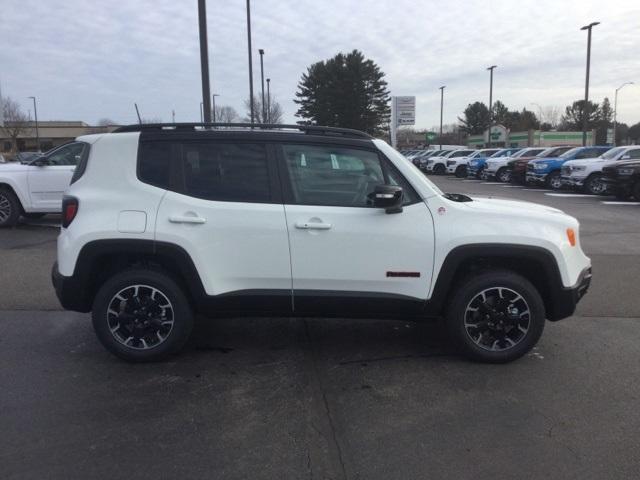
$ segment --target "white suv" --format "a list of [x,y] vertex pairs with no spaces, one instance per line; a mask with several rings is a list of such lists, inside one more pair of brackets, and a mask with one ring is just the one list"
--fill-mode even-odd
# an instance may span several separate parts
[[573,160],[565,162],[561,168],[561,179],[562,185],[571,188],[581,189],[591,194],[605,194],[607,189],[606,184],[602,182],[603,168],[614,164],[617,162],[629,160],[640,159],[640,146],[622,146],[608,150],[599,157],[589,159]]
[[446,173],[447,165],[447,161],[450,159],[466,157],[474,153],[476,151],[472,149],[460,149],[451,151],[445,153],[434,157],[430,157],[427,161],[426,166],[426,172],[441,175]]
[[88,153],[88,143],[77,141],[59,147],[50,151],[26,164],[14,162],[0,165],[0,227],[10,227],[15,225],[21,215],[28,218],[37,218],[50,213],[60,213],[64,191],[69,185],[77,163]]
[[118,133],[84,136],[79,140],[91,146],[63,200],[63,224],[58,240],[58,258],[51,274],[58,298],[66,309],[92,313],[93,326],[104,347],[127,361],[155,361],[181,349],[191,332],[195,313],[213,316],[329,316],[423,320],[444,316],[451,336],[462,352],[474,360],[503,363],[522,356],[536,344],[547,320],[558,320],[571,315],[590,282],[590,262],[579,245],[578,221],[558,210],[540,205],[442,193],[413,164],[386,143],[354,130],[305,126],[203,128],[200,124],[122,126]]

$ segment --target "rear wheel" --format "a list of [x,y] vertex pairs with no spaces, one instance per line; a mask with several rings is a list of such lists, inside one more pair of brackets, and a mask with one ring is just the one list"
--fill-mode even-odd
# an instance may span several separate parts
[[434,166],[433,170],[434,174],[439,175],[443,175],[445,172],[446,171],[446,167],[442,164],[438,164]]
[[10,227],[15,226],[20,215],[20,203],[16,195],[9,189],[0,188],[0,228],[5,227]]
[[595,195],[601,195],[606,193],[606,184],[603,183],[601,178],[598,174],[593,174],[587,178],[584,184],[584,191],[590,194]]
[[546,182],[547,187],[548,187],[554,190],[558,190],[562,188],[561,176],[559,171],[554,171],[547,175]]
[[525,278],[512,272],[503,270],[493,270],[467,278],[459,285],[450,301],[446,316],[448,331],[453,341],[464,355],[473,360],[491,363],[504,363],[515,360],[530,351],[538,341],[544,329],[545,321],[545,311],[543,301],[535,287]]
[[511,171],[510,169],[506,167],[501,167],[496,174],[496,179],[500,182],[505,183],[509,183],[511,179]]
[[167,275],[161,271],[142,268],[138,268],[125,271],[112,277],[101,286],[94,300],[92,312],[93,325],[98,338],[105,348],[122,359],[133,362],[144,362],[161,360],[172,354],[177,353],[186,343],[193,327],[193,313],[187,298],[181,288]]

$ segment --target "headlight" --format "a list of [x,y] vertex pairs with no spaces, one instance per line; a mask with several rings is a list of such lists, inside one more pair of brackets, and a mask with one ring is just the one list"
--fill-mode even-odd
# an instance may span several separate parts
[[571,166],[569,167],[571,171],[584,171],[586,170],[586,166]]
[[544,170],[548,168],[548,164],[546,163],[534,163],[533,166],[535,170]]
[[469,162],[469,165],[472,166],[476,166],[478,165],[478,161],[476,160],[471,160],[473,161]]
[[634,173],[634,169],[630,168],[618,168],[617,171],[618,175],[631,175]]

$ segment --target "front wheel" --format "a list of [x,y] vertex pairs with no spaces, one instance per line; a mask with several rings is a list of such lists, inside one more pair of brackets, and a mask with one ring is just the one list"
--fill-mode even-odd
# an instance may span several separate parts
[[455,172],[455,176],[458,178],[466,178],[467,176],[467,166],[463,165],[457,168]]
[[11,190],[0,188],[0,228],[5,227],[11,227],[15,226],[20,215],[20,203],[17,197]]
[[498,171],[496,175],[496,179],[500,182],[505,183],[509,183],[511,179],[511,170],[506,167],[501,167]]
[[592,175],[587,178],[584,184],[584,192],[594,195],[602,195],[606,193],[606,184],[603,183],[601,177],[597,175]]
[[437,175],[444,175],[446,171],[446,167],[442,164],[436,164],[433,169],[433,173]]
[[92,321],[97,337],[107,350],[122,359],[133,362],[145,362],[161,360],[172,354],[177,353],[186,343],[193,327],[193,312],[186,296],[180,287],[164,272],[152,269],[137,268],[124,271],[112,277],[101,286],[94,300],[92,311]]
[[554,171],[547,175],[546,181],[547,187],[548,187],[554,190],[558,190],[561,189],[562,185],[561,176],[559,171]]
[[493,270],[467,278],[458,287],[450,300],[446,316],[447,326],[450,336],[462,354],[473,360],[490,363],[506,363],[521,357],[531,350],[538,341],[544,329],[545,321],[545,311],[544,304],[536,288],[525,278],[515,273],[504,270]]

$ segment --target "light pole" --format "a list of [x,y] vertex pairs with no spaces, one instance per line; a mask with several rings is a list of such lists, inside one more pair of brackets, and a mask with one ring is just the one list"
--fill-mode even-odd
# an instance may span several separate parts
[[212,96],[212,107],[213,121],[215,124],[216,120],[216,112],[215,97],[221,95],[213,93]]
[[614,103],[614,110],[613,131],[613,145],[615,148],[616,144],[616,139],[617,117],[617,105],[618,91],[622,89],[625,86],[634,84],[634,82],[625,82],[619,87],[615,90]]
[[265,99],[264,76],[264,72],[263,63],[264,49],[259,49],[260,58],[261,74],[261,86],[262,108],[262,123],[266,123],[266,108]]
[[250,123],[253,124],[254,122],[254,108],[253,87],[252,64],[252,57],[251,34],[250,5],[250,0],[246,0],[247,29],[248,41],[248,53],[249,73],[250,95]]
[[491,127],[493,123],[492,101],[493,79],[493,71],[498,65],[493,65],[487,68],[490,72],[490,90],[489,113],[489,130],[487,139],[488,147],[492,146],[491,145]]
[[271,119],[270,100],[270,78],[266,78],[267,84],[267,123],[271,123]]
[[203,103],[201,105],[201,110],[203,111],[202,120],[206,123],[211,123],[210,90],[208,56],[207,28],[206,19],[206,0],[198,0],[199,33],[200,41],[200,54],[201,64],[202,86]]
[[586,67],[585,91],[585,95],[583,111],[583,146],[586,146],[587,131],[589,111],[588,99],[589,89],[590,62],[591,44],[592,28],[601,22],[593,22],[588,25],[581,27],[581,30],[588,30],[587,58]]
[[201,123],[204,122],[203,115],[203,102],[200,102],[200,115]]
[[440,120],[440,150],[442,150],[442,144],[443,124],[443,98],[444,90],[447,86],[442,86],[438,88],[441,90],[441,99]]
[[37,113],[36,98],[35,96],[31,96],[27,98],[29,98],[33,100],[34,110],[35,123],[36,131],[36,137],[37,149],[38,153],[40,151],[39,130],[38,120]]

